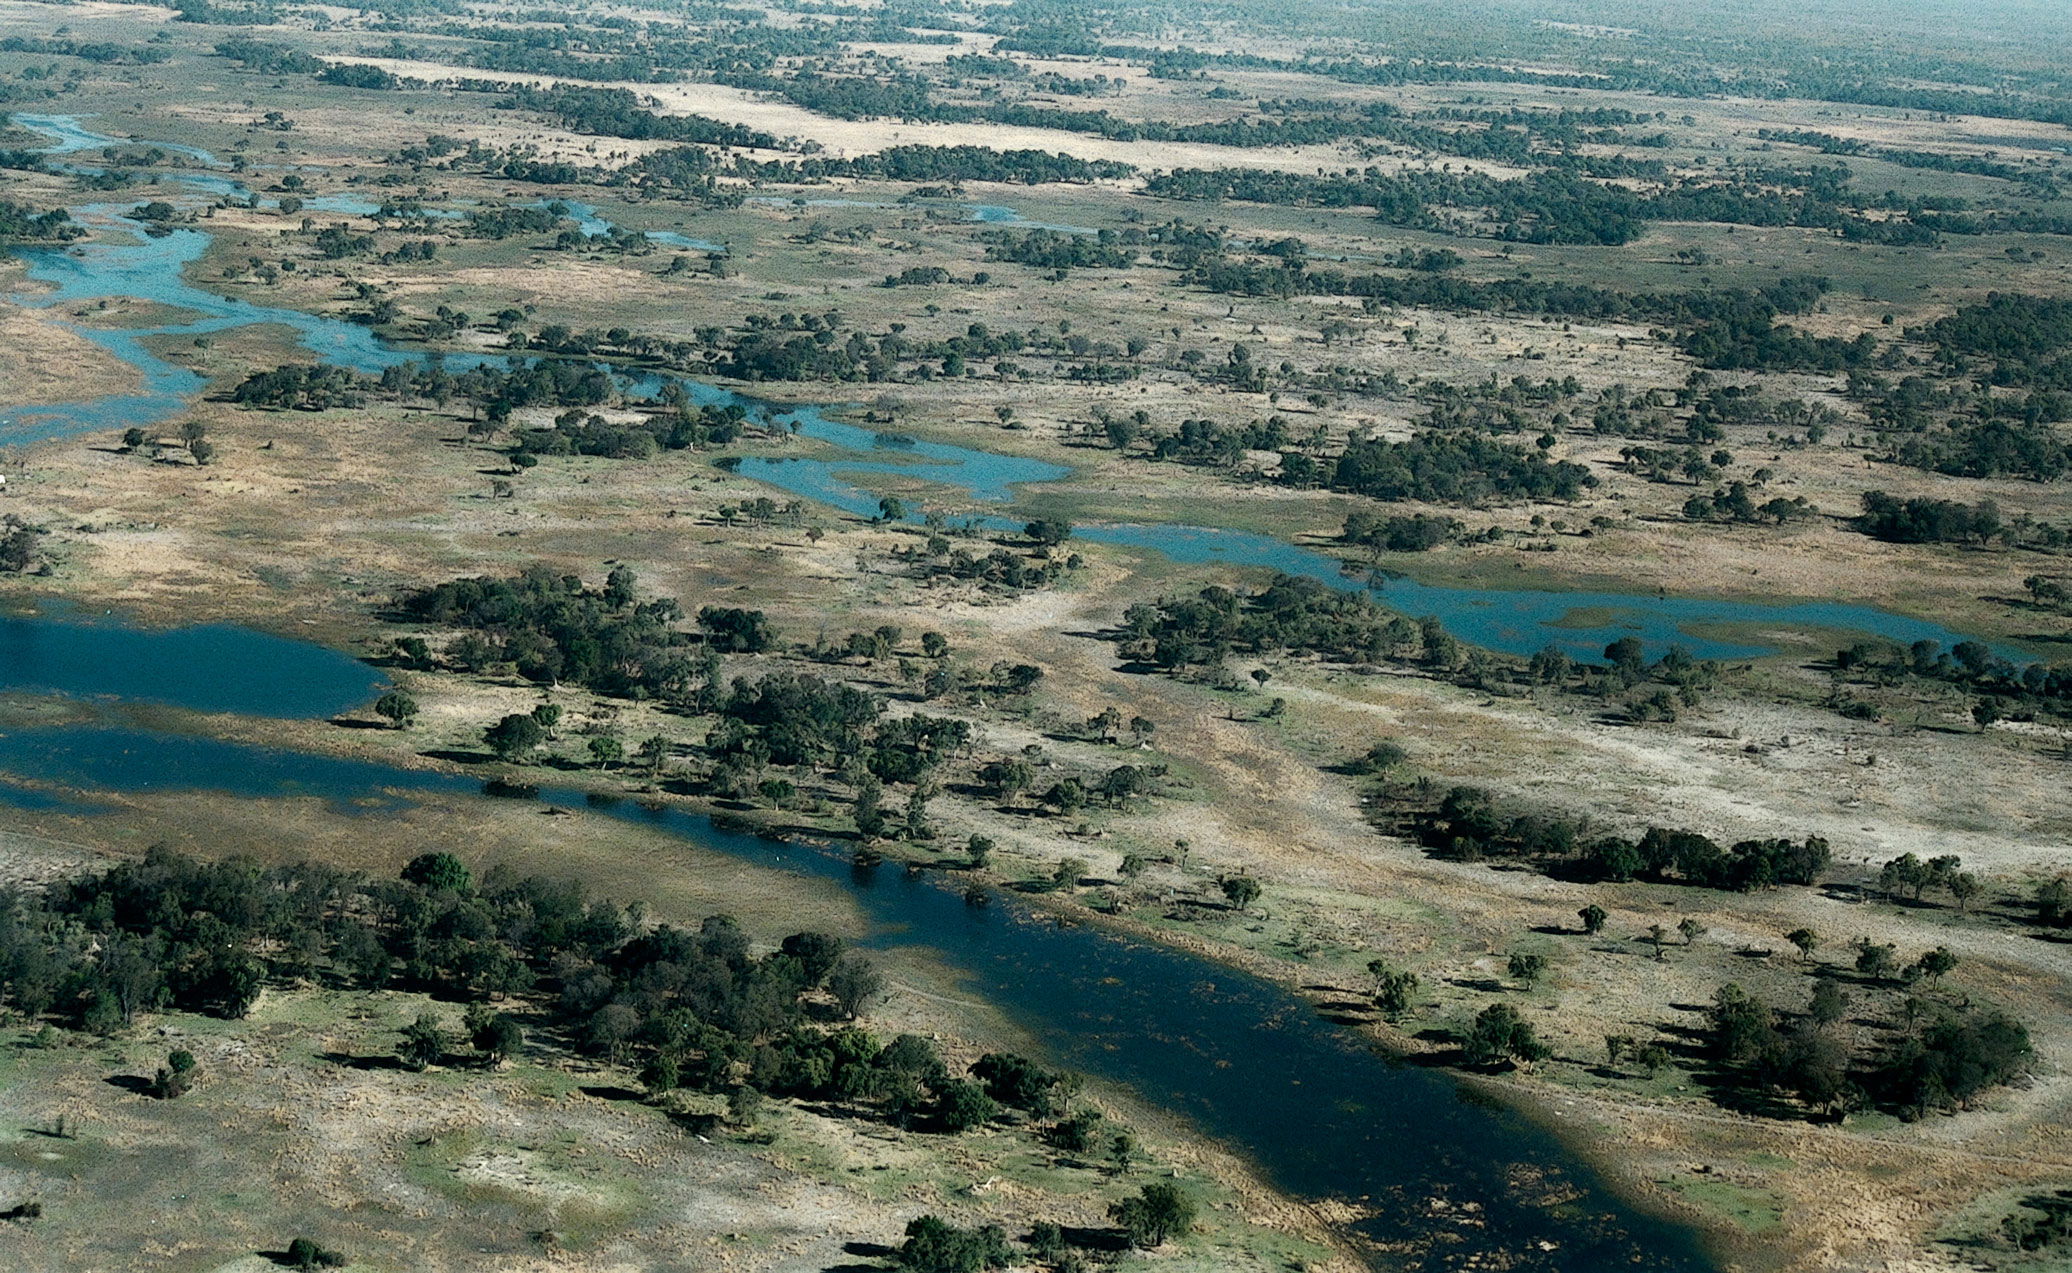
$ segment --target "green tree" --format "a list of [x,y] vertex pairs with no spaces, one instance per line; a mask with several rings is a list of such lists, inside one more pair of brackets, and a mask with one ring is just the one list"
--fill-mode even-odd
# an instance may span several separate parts
[[610,735],[600,735],[589,739],[587,749],[594,763],[601,768],[609,768],[622,762],[624,757],[624,746],[617,737]]
[[402,869],[401,878],[430,892],[451,892],[464,896],[473,892],[472,872],[459,858],[449,852],[429,852],[416,856]]
[[977,1084],[964,1079],[947,1080],[939,1087],[935,1111],[936,1120],[947,1132],[958,1133],[980,1126],[998,1116],[1000,1106]]
[[967,853],[971,869],[984,869],[989,863],[996,848],[996,843],[990,837],[975,834],[970,837],[967,843]]
[[1802,927],[1793,930],[1785,937],[1799,952],[1800,962],[1808,961],[1822,943],[1822,939],[1817,933],[1809,928]]
[[1909,979],[1926,978],[1932,982],[1939,982],[1941,978],[1956,967],[1959,961],[1958,956],[1945,947],[1938,946],[1920,956],[1908,970]]
[[1841,1020],[1847,1012],[1848,998],[1837,983],[1827,978],[1821,978],[1816,985],[1809,1002],[1808,1015],[1817,1024],[1823,1026],[1831,1025]]
[[402,729],[408,726],[419,713],[419,705],[413,696],[403,690],[393,690],[381,696],[374,705],[375,712],[389,721],[392,728]]
[[523,762],[545,739],[545,730],[532,715],[513,713],[505,716],[496,724],[487,728],[484,733],[484,741],[499,757],[508,762]]
[[1117,1132],[1110,1142],[1108,1158],[1117,1175],[1128,1175],[1140,1156],[1139,1145],[1134,1135],[1126,1129]]
[[1245,873],[1223,877],[1219,882],[1219,886],[1230,905],[1241,913],[1247,911],[1261,897],[1262,887],[1257,881]]
[[348,1262],[343,1255],[333,1250],[325,1248],[307,1237],[297,1237],[288,1244],[285,1254],[288,1267],[306,1271],[324,1268],[342,1267]]
[[1594,935],[1601,933],[1608,918],[1608,913],[1600,906],[1593,903],[1576,912],[1582,921],[1585,934]]
[[421,1070],[439,1062],[446,1054],[448,1043],[446,1032],[432,1013],[426,1011],[403,1029],[399,1057],[407,1065],[414,1069]]
[[1009,1265],[1014,1260],[1005,1232],[997,1226],[989,1225],[974,1229],[962,1229],[931,1215],[924,1215],[908,1223],[905,1241],[895,1254],[897,1267],[910,1273],[980,1273]]
[[1507,968],[1509,975],[1516,980],[1522,981],[1529,989],[1545,971],[1547,966],[1547,960],[1544,955],[1526,952],[1512,952],[1509,957]]
[[885,988],[885,979],[866,958],[853,953],[841,956],[828,974],[827,988],[846,1017],[853,1020],[870,1003],[880,996]]
[[1175,1185],[1160,1182],[1146,1185],[1137,1196],[1121,1200],[1109,1206],[1109,1215],[1122,1229],[1129,1242],[1140,1249],[1152,1249],[1162,1245],[1172,1237],[1185,1235],[1192,1229],[1197,1213],[1196,1203]]
[[1369,961],[1366,967],[1374,983],[1374,1001],[1378,1010],[1388,1017],[1393,1018],[1401,1015],[1410,1009],[1421,986],[1420,978],[1413,972],[1394,969],[1385,960],[1377,958]]
[[1531,1026],[1510,1003],[1496,1003],[1488,1006],[1477,1016],[1463,1044],[1467,1062],[1474,1066],[1488,1066],[1509,1062],[1528,1066],[1550,1057],[1552,1050],[1539,1041]]
[[517,1020],[509,1014],[498,1012],[490,1015],[473,1030],[471,1040],[473,1046],[493,1064],[501,1063],[516,1053],[523,1045],[523,1032]]
[[1859,973],[1873,980],[1883,980],[1891,976],[1896,966],[1897,958],[1896,947],[1890,944],[1875,944],[1866,939],[1859,939],[1857,944],[1858,954],[1855,966]]

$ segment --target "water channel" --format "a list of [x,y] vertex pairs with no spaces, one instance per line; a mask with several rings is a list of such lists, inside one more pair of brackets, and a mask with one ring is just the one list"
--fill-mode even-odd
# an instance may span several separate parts
[[[1011,900],[975,910],[953,886],[892,871],[860,874],[833,854],[720,830],[695,815],[543,789],[543,802],[658,826],[756,865],[850,885],[875,926],[877,944],[925,946],[1049,1046],[1056,1061],[1129,1086],[1246,1154],[1295,1195],[1350,1199],[1365,1217],[1352,1227],[1394,1254],[1376,1265],[1444,1269],[1488,1265],[1527,1271],[1700,1270],[1711,1266],[1690,1234],[1622,1205],[1562,1144],[1514,1112],[1471,1099],[1447,1076],[1382,1057],[1272,984],[1175,951],[1049,920]],[[94,808],[96,792],[196,790],[259,798],[317,796],[344,810],[378,810],[417,797],[477,790],[477,781],[137,728],[118,709],[140,703],[265,716],[324,718],[368,700],[378,680],[365,666],[337,653],[232,627],[147,631],[68,614],[0,618],[0,692],[58,695],[103,708],[90,723],[0,732],[0,806]],[[114,203],[74,209],[100,236],[77,246],[16,248],[37,286],[8,300],[40,307],[125,298],[159,303],[175,312],[149,328],[74,327],[141,375],[141,390],[74,402],[8,405],[0,443],[18,444],[166,419],[204,388],[198,376],[151,353],[146,337],[196,337],[253,324],[281,324],[316,358],[370,372],[413,358],[352,323],[216,296],[182,277],[209,244],[206,222],[151,238]],[[1703,658],[1765,653],[1746,625],[1823,628],[1953,644],[1960,635],[1910,617],[1839,603],[1776,604],[1553,591],[1452,589],[1394,578],[1379,596],[1410,616],[1435,615],[1462,640],[1522,654],[1552,643],[1588,656],[1629,632],[1658,647],[1678,641]],[[1068,470],[1039,461],[932,442],[894,444],[814,408],[763,403],[692,381],[693,397],[786,417],[835,456],[749,459],[742,471],[796,495],[866,516],[877,512],[872,475],[919,478],[1006,514],[1018,488],[1066,477]],[[1164,553],[1181,562],[1221,562],[1366,588],[1329,555],[1255,534],[1208,527],[1107,525],[1081,528],[1083,538]],[[59,115],[15,119],[52,139],[52,155],[143,144],[100,136]],[[1013,224],[1011,210],[986,208],[978,219]],[[218,191],[225,179],[204,171],[191,184]],[[207,167],[214,157],[185,147],[176,153]]]

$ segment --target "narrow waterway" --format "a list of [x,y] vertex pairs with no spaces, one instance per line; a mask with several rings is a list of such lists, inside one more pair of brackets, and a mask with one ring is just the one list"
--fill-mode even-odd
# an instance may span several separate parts
[[[893,871],[859,873],[837,855],[718,830],[701,817],[544,789],[543,801],[650,824],[765,868],[847,884],[869,912],[879,946],[925,946],[1049,1046],[1054,1060],[1126,1085],[1251,1157],[1281,1186],[1302,1197],[1348,1199],[1364,1217],[1352,1227],[1390,1253],[1378,1267],[1546,1270],[1700,1270],[1710,1265],[1689,1233],[1624,1206],[1561,1144],[1516,1113],[1472,1100],[1447,1076],[1380,1056],[1272,984],[1172,950],[1123,940],[1098,928],[1062,925],[1007,898],[991,908],[970,908],[955,885]],[[135,702],[280,717],[327,717],[370,697],[376,677],[345,656],[235,628],[146,631],[63,614],[0,620],[0,691],[60,695],[108,707],[88,723],[0,732],[0,806],[93,810],[100,795],[211,790],[256,799],[322,797],[341,809],[380,810],[418,797],[474,791],[473,780],[133,728],[116,709]],[[0,443],[17,444],[167,420],[204,388],[199,377],[147,349],[148,337],[198,337],[260,323],[286,327],[312,356],[370,373],[413,358],[352,323],[221,297],[189,283],[183,273],[209,246],[206,222],[151,238],[113,202],[73,209],[100,237],[77,246],[17,248],[35,288],[6,299],[39,308],[128,298],[172,307],[164,323],[137,329],[78,324],[75,330],[139,372],[140,390],[81,401],[0,406]],[[1629,632],[1658,648],[1677,641],[1702,658],[1765,653],[1751,626],[1842,631],[1953,644],[1962,637],[1931,623],[1867,607],[1828,603],[1766,604],[1608,593],[1444,588],[1393,578],[1378,595],[1409,616],[1435,615],[1463,641],[1523,654],[1552,643],[1586,656]],[[1024,458],[929,442],[895,443],[809,407],[776,406],[692,381],[694,398],[786,417],[833,456],[747,460],[742,471],[792,494],[865,516],[878,511],[872,477],[920,478],[954,499],[996,509],[990,524],[1008,525],[1018,489],[1066,477],[1068,469]],[[1082,537],[1195,561],[1303,575],[1352,589],[1371,586],[1327,553],[1214,526],[1083,526]],[[142,143],[107,138],[64,116],[16,116],[16,122],[51,137],[53,156]],[[206,170],[173,176],[208,194],[244,187]],[[973,217],[996,224],[1022,224],[1010,209],[975,208]],[[207,169],[214,157],[186,147],[177,152]],[[653,393],[659,380],[630,379],[630,392]],[[607,225],[585,206],[578,220]]]
[[[1124,1085],[1256,1162],[1274,1183],[1300,1197],[1346,1200],[1361,1217],[1351,1228],[1375,1247],[1377,1268],[1460,1269],[1486,1267],[1568,1273],[1618,1269],[1694,1273],[1710,1266],[1690,1234],[1620,1203],[1557,1140],[1514,1112],[1474,1099],[1445,1074],[1392,1061],[1271,983],[1162,946],[1122,939],[1096,926],[1060,923],[1005,894],[987,908],[969,906],[953,872],[911,877],[895,867],[861,871],[833,852],[718,829],[700,815],[545,786],[536,798],[551,805],[653,827],[770,871],[773,890],[790,874],[850,888],[872,927],[869,946],[921,948],[1048,1047],[1049,1060]],[[363,703],[377,686],[371,669],[339,653],[232,627],[149,630],[73,616],[13,616],[0,621],[0,693],[58,694],[101,709],[86,723],[0,731],[0,807],[92,813],[104,795],[209,792],[261,800],[315,798],[353,816],[382,816],[420,798],[450,799],[483,790],[478,779],[130,727],[123,709],[145,705],[323,719]]]

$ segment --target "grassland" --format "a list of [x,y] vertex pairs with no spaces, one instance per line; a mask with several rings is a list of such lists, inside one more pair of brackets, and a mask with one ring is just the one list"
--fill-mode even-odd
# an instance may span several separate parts
[[[2009,1199],[2072,1177],[2062,1133],[2072,1026],[2061,947],[2024,927],[2028,891],[2069,866],[2062,720],[1973,728],[1968,696],[1929,684],[1886,688],[1871,720],[1836,713],[1832,632],[1760,630],[1782,650],[1670,725],[1617,724],[1580,696],[1493,694],[1400,666],[1376,673],[1277,654],[1231,660],[1272,672],[1268,690],[1242,693],[1123,669],[1101,632],[1134,603],[1247,575],[1091,545],[1066,586],[1015,596],[913,579],[891,556],[916,536],[817,508],[796,525],[726,525],[716,512],[770,492],[693,450],[638,461],[553,457],[522,473],[457,410],[379,400],[357,410],[249,411],[210,396],[190,406],[219,451],[208,467],[122,452],[111,435],[64,440],[10,456],[6,503],[50,527],[48,577],[1,584],[16,604],[70,597],[164,623],[234,619],[375,656],[400,630],[379,615],[406,588],[540,564],[593,577],[624,561],[659,595],[764,610],[792,642],[886,624],[944,632],[964,663],[1031,662],[1047,674],[1034,703],[961,705],[991,754],[1038,746],[1058,765],[1096,768],[1118,755],[1079,727],[1106,706],[1153,719],[1168,792],[1129,811],[1045,817],[1014,801],[945,799],[936,842],[890,849],[947,866],[972,834],[1000,842],[987,878],[1027,884],[1080,857],[1094,883],[1046,902],[1255,969],[1332,1005],[1360,999],[1370,958],[1416,968],[1430,993],[1411,1022],[1349,1012],[1354,1028],[1429,1060],[1487,1003],[1515,1001],[1555,1050],[1547,1065],[1486,1081],[1568,1135],[1634,1195],[1704,1227],[1736,1268],[2025,1267],[1990,1239]],[[463,74],[542,84],[570,77],[466,67],[470,40],[411,35],[452,60],[384,58],[364,18],[233,30],[163,20],[163,9],[5,4],[9,28],[131,43],[162,32],[171,60],[148,66],[65,63],[75,82],[52,104],[105,132],[296,166],[307,196],[417,192],[447,210],[578,197],[615,223],[727,244],[726,270],[666,274],[674,249],[624,256],[310,214],[395,243],[435,234],[436,261],[324,260],[290,213],[220,207],[188,281],[230,297],[337,316],[362,308],[361,283],[400,306],[395,338],[443,304],[484,320],[425,349],[498,349],[487,315],[684,340],[761,315],[837,310],[847,330],[939,342],[981,324],[1142,345],[1125,381],[1071,382],[1060,360],[892,383],[758,382],[771,400],[845,403],[903,433],[1066,464],[1070,477],[1022,492],[1017,512],[1079,521],[1204,522],[1324,543],[1364,499],[1270,482],[1273,455],[1210,468],[1156,462],[1088,439],[1102,413],[1239,425],[1277,413],[1326,446],[1416,432],[1440,387],[1573,377],[1587,397],[1619,385],[1672,396],[1696,367],[1657,324],[1212,294],[1163,265],[1053,271],[990,261],[986,228],[910,182],[725,180],[751,196],[896,207],[669,201],[607,185],[547,186],[391,159],[432,134],[614,169],[661,145],[579,134],[471,91],[369,92],[239,69],[209,48],[234,33],[430,81]],[[295,1042],[310,1028],[370,1052],[393,1023],[315,994],[271,1000],[248,1027],[209,1036],[211,1084],[177,1105],[123,1095],[103,1082],[163,1049],[157,1037],[5,1053],[11,1125],[80,1109],[88,1135],[12,1141],[7,1171],[168,1209],[160,1259],[201,1270],[320,1218],[399,1267],[476,1267],[475,1243],[541,1267],[663,1259],[822,1269],[842,1255],[828,1232],[884,1243],[924,1203],[976,1219],[1074,1205],[1091,1222],[1108,1183],[1060,1173],[1012,1136],[952,1154],[786,1112],[774,1146],[686,1141],[660,1114],[581,1096],[581,1072],[548,1059],[477,1082],[326,1066]],[[1936,248],[1853,243],[1819,228],[1660,221],[1620,248],[1514,242],[1378,224],[1368,209],[1155,200],[1140,179],[1159,169],[1516,168],[1346,142],[1265,148],[1132,141],[1001,123],[839,119],[739,86],[601,81],[653,95],[661,112],[745,124],[852,158],[907,144],[1026,146],[1143,169],[1085,185],[962,183],[956,202],[1012,205],[1025,219],[1121,232],[1178,219],[1218,226],[1234,245],[1300,238],[1310,259],[1367,269],[1400,250],[1455,250],[1463,283],[1535,278],[1646,294],[1762,286],[1790,273],[1826,276],[1832,289],[1794,324],[1814,335],[1874,333],[1925,374],[1931,354],[1903,334],[1999,291],[2072,294],[2062,234],[1947,235]],[[1821,510],[1788,528],[1694,524],[1683,504],[1716,481],[1648,480],[1620,459],[1633,439],[1562,427],[1548,450],[1600,479],[1575,503],[1398,504],[1507,534],[1386,563],[1443,584],[1874,603],[2050,656],[2067,637],[2065,617],[2020,604],[2026,576],[2066,574],[2062,557],[2005,548],[1883,544],[1850,527],[1864,491],[1998,504],[2005,516],[2072,523],[2066,483],[1942,475],[1891,463],[1840,374],[1789,369],[1717,378],[1837,411],[1824,441],[1786,443],[1769,424],[1727,425],[1723,473]],[[1959,953],[1950,993],[2012,1004],[2034,1034],[2037,1077],[1957,1116],[1904,1124],[1870,1112],[1834,1124],[1721,1112],[1694,1056],[1650,1073],[1602,1062],[1605,1034],[1688,1031],[1718,984],[1735,979],[1795,1010],[1814,982],[1782,940],[1799,926],[1822,932],[1836,973],[1852,938]],[[1033,70],[1119,78],[1098,106],[1125,120],[1185,125],[1261,115],[1272,98],[1478,111],[1598,108],[1638,113],[1663,145],[1604,144],[1682,172],[1822,158],[1756,132],[1805,128],[1873,146],[2011,163],[2057,177],[2072,133],[2057,124],[1830,102],[1491,82],[1361,86],[1302,71],[1217,66],[1198,79],[1157,79],[1128,59],[1017,59]],[[428,843],[643,891],[658,907],[846,914],[840,896],[770,898],[766,882],[615,827],[431,805],[380,831],[306,804],[132,796],[115,815],[9,815],[23,833],[128,854],[150,843],[302,853],[388,870]],[[1385,737],[1407,749],[1413,776],[1590,817],[1604,829],[1683,826],[1723,838],[1819,834],[1835,845],[1834,887],[1736,895],[1653,884],[1589,885],[1428,857],[1337,767]],[[176,722],[234,738],[446,769],[479,748],[483,726],[544,696],[510,674],[398,673],[423,710],[407,732],[245,720]],[[131,375],[70,329],[158,321],[142,307],[0,308],[0,394],[9,405],[121,391]],[[1314,1221],[1172,1123],[1162,1144],[1232,1211],[1161,1268],[1326,1259]],[[1904,852],[1959,854],[1989,885],[1973,913],[1864,900],[1877,864]],[[226,392],[252,371],[309,359],[280,328],[253,327],[158,351]],[[2008,180],[1850,156],[1855,189],[2050,209]],[[554,687],[570,767],[588,727],[634,739],[684,729],[664,708]],[[96,1212],[31,1230],[47,1267],[90,1261],[145,1239]],[[981,1041],[1007,1029],[990,1015],[934,1021],[920,993],[889,1006],[886,1025]],[[801,808],[732,812],[846,837],[845,794],[830,781]],[[1286,391],[1248,392],[1203,376],[1237,349],[1290,372]],[[957,45],[851,43],[925,67],[994,38],[964,30]],[[1688,916],[1707,932],[1656,960],[1638,935]],[[1250,914],[1222,907],[1216,881],[1244,871],[1266,887]],[[1504,981],[1510,951],[1544,953],[1552,969],[1528,991]],[[11,198],[80,202],[67,177],[30,176]],[[642,776],[582,770],[570,780],[669,799]],[[1880,1038],[1884,992],[1864,987],[1851,1038]],[[1330,371],[1396,378],[1394,389],[1309,388]],[[1223,33],[1203,44],[1283,56],[1301,45]],[[987,284],[880,285],[912,265]],[[731,453],[812,454],[814,443],[757,436]],[[920,483],[886,483],[949,514],[975,509]],[[1612,912],[1601,938],[1567,932],[1587,901]],[[208,1171],[178,1204],[160,1186],[191,1162]],[[965,1176],[1014,1182],[981,1202],[956,1192]],[[843,673],[883,691],[899,684],[884,662]],[[6,82],[49,58],[0,52]],[[311,1096],[360,1116],[316,1126]],[[297,263],[270,281],[242,267],[251,258]],[[205,1195],[225,1231],[203,1242]]]

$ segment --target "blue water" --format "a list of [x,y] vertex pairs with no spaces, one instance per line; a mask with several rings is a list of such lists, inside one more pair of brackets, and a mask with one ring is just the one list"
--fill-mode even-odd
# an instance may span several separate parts
[[119,622],[0,613],[0,689],[137,703],[178,705],[195,711],[234,713],[281,718],[325,718],[366,702],[386,680],[367,666],[322,647],[228,626],[202,626],[157,630],[135,628]]
[[[153,240],[111,204],[76,209],[75,216],[132,234],[136,243],[17,249],[34,280],[55,286],[55,293],[9,298],[41,307],[117,296],[157,300],[195,315],[155,328],[79,332],[144,373],[141,393],[71,403],[20,404],[0,422],[0,445],[164,420],[202,390],[201,378],[146,351],[143,336],[198,336],[260,322],[286,325],[313,356],[371,374],[416,356],[387,345],[363,327],[328,318],[219,297],[186,283],[182,272],[208,246],[205,229],[182,229]],[[1549,645],[1594,660],[1612,640],[1637,635],[1654,653],[1678,643],[1698,658],[1741,659],[1772,653],[1775,647],[1743,633],[1749,628],[1854,633],[1907,642],[1930,639],[1951,647],[1966,636],[1930,622],[1866,606],[1832,602],[1757,602],[1533,589],[1453,589],[1399,577],[1385,582],[1376,595],[1406,616],[1437,618],[1456,638],[1494,650],[1525,656]],[[685,384],[700,403],[747,405],[758,414],[781,414],[803,435],[836,448],[834,457],[750,457],[741,472],[809,499],[864,517],[877,514],[879,497],[868,479],[894,476],[940,486],[952,501],[977,502],[981,525],[1011,529],[1017,488],[1063,479],[1070,470],[1044,462],[928,441],[888,449],[872,431],[830,420],[819,406],[770,405],[699,381]],[[1332,554],[1241,531],[1174,525],[1093,525],[1079,530],[1083,539],[1158,551],[1186,564],[1219,563],[1298,575],[1362,590],[1373,585],[1366,571],[1348,574]],[[110,143],[62,116],[17,116],[18,121],[55,139],[54,153]],[[569,205],[578,222],[593,234],[609,227],[588,204]],[[656,376],[629,376],[623,382],[630,394],[653,394],[663,382]],[[1011,209],[977,204],[974,218],[1014,225]],[[452,355],[444,360],[457,371],[486,360],[480,355]]]
[[[877,946],[925,945],[1043,1041],[1058,1061],[1139,1089],[1247,1153],[1296,1194],[1347,1196],[1374,1213],[1356,1229],[1377,1240],[1424,1251],[1419,1267],[1464,1268],[1496,1258],[1519,1270],[1698,1270],[1709,1266],[1688,1234],[1623,1208],[1552,1139],[1517,1115],[1461,1099],[1443,1075],[1392,1064],[1272,985],[1162,947],[1129,943],[1094,929],[1056,926],[1008,898],[986,911],[967,907],[956,889],[885,875],[857,875],[837,856],[724,832],[681,812],[614,804],[596,813],[648,823],[761,866],[851,885],[870,918]],[[290,717],[326,717],[372,697],[379,678],[343,655],[232,628],[141,631],[62,616],[0,621],[0,690],[58,693],[119,709],[134,702]],[[0,733],[0,804],[91,808],[98,793],[212,791],[253,798],[311,794],[346,809],[392,809],[395,801],[467,789],[470,780],[129,727],[116,722]],[[187,228],[154,240],[107,206],[79,212],[138,241],[24,252],[33,277],[58,289],[40,305],[133,295],[187,311],[160,333],[194,336],[259,321],[286,324],[315,356],[370,373],[407,358],[353,325],[211,296],[180,278],[206,245],[206,230]],[[876,500],[846,479],[888,473],[926,477],[987,505],[1011,502],[1019,486],[1063,477],[1059,467],[928,442],[886,450],[870,432],[826,419],[818,409],[773,406],[694,384],[700,401],[747,403],[854,457],[762,464],[757,476],[854,512],[874,513]],[[81,333],[146,371],[147,392],[115,400],[54,405],[5,429],[9,441],[165,419],[201,386],[194,376],[143,351],[137,331]],[[1171,540],[1172,551],[1302,552],[1270,541],[1189,539],[1223,532],[1117,527],[1090,531],[1126,543],[1132,534]],[[1427,1205],[1435,1196],[1478,1206],[1474,1227],[1456,1231]],[[570,809],[586,804],[576,792],[547,789],[541,798]],[[1516,1181],[1546,1178],[1544,1197],[1524,1196]],[[62,145],[89,144],[52,122]]]
[[[1402,1267],[1477,1268],[1500,1252],[1504,1268],[1541,1273],[1620,1269],[1696,1273],[1710,1266],[1687,1233],[1622,1206],[1551,1137],[1513,1112],[1467,1100],[1442,1073],[1392,1063],[1272,984],[1163,947],[1124,940],[1095,928],[1057,924],[1006,896],[984,909],[967,906],[957,884],[888,870],[859,872],[837,854],[721,830],[699,816],[545,786],[538,799],[557,807],[636,822],[775,872],[850,887],[870,924],[865,944],[878,949],[923,948],[1045,1045],[1050,1060],[1129,1087],[1252,1157],[1281,1186],[1301,1196],[1347,1198],[1369,1216],[1352,1228],[1377,1242],[1424,1253]],[[0,630],[0,691],[58,690],[112,704],[169,702],[198,710],[242,710],[305,718],[332,715],[372,692],[369,669],[337,653],[234,628],[146,630],[45,618],[10,618]],[[0,806],[89,812],[112,793],[212,792],[253,799],[316,797],[349,814],[393,814],[415,800],[480,791],[477,779],[102,723],[0,732]],[[1427,1204],[1434,1198],[1477,1205],[1474,1228],[1457,1232]],[[1525,1178],[1544,1182],[1530,1195],[1515,1185]]]

